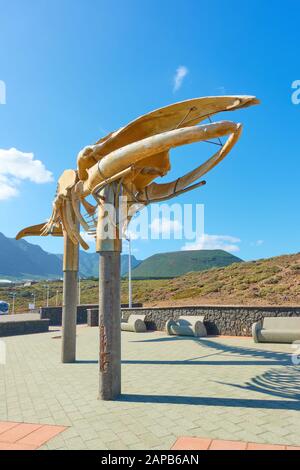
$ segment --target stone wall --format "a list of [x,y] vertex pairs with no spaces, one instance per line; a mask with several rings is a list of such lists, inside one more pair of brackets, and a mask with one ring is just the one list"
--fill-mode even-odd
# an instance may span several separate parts
[[[40,319],[50,319],[50,326],[62,326],[62,306],[56,307],[44,307],[40,308]],[[99,305],[93,304],[88,304],[86,305],[79,305],[77,308],[77,324],[87,324],[87,309],[97,309]],[[142,307],[142,304],[136,303],[132,305],[135,308]],[[121,304],[121,308],[128,306],[128,304]]]
[[49,320],[26,320],[22,321],[12,321],[0,322],[0,337],[5,337],[10,336],[30,334],[47,332],[49,329]]
[[[250,306],[199,306],[171,307],[161,308],[157,307],[149,308],[142,308],[138,306],[142,304],[135,304],[134,308],[130,309],[122,307],[122,316],[127,320],[130,314],[146,314],[146,324],[148,330],[164,330],[166,321],[170,318],[178,319],[182,315],[205,315],[204,321],[209,335],[216,335],[251,336],[251,328],[253,323],[269,316],[300,316],[300,307],[286,307],[266,306],[262,307]],[[62,322],[62,307],[46,307],[40,309],[40,318],[44,319],[49,318],[51,326],[60,326]],[[80,305],[77,309],[77,324],[87,324],[87,309],[97,309],[98,305]]]
[[286,316],[300,316],[300,307],[280,307],[272,306],[268,307],[242,306],[196,306],[187,307],[145,308],[123,309],[122,316],[127,320],[130,314],[146,314],[145,319],[148,330],[164,330],[166,322],[169,318],[177,319],[182,315],[205,315],[204,322],[209,335],[251,336],[251,329],[254,322],[261,320],[265,317]]

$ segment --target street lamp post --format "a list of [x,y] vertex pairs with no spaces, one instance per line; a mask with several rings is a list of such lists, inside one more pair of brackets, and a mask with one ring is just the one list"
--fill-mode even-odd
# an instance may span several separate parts
[[36,307],[36,294],[34,293],[31,294],[33,298],[33,304],[35,310]]
[[13,300],[12,309],[12,314],[16,313],[15,312],[15,300],[16,294],[15,291],[12,295]]
[[45,296],[46,298],[46,307],[49,307],[49,291],[50,289],[49,284],[45,284],[44,287],[46,290]]
[[78,282],[78,305],[80,305],[81,301],[81,279],[79,275]]
[[126,238],[128,242],[128,304],[129,308],[132,308],[132,273],[131,254],[131,239],[129,235],[128,238]]

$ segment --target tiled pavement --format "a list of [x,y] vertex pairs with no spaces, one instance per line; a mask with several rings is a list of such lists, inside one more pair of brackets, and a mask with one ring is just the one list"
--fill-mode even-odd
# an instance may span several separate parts
[[204,436],[210,439],[238,441],[296,446],[300,446],[300,366],[292,366],[290,355],[293,351],[289,345],[254,345],[251,339],[237,338],[210,338],[202,339],[167,337],[161,333],[122,333],[123,356],[123,396],[115,402],[104,402],[97,400],[97,357],[98,329],[82,326],[77,331],[78,360],[75,364],[61,365],[60,360],[61,341],[58,332],[4,338],[7,349],[7,365],[0,365],[0,421],[7,421],[67,426],[66,430],[43,445],[42,449],[170,449],[180,436],[200,437]]
[[280,445],[262,444],[253,443],[238,441],[231,441],[211,439],[204,438],[186,437],[180,437],[171,448],[175,451],[182,450],[201,450],[199,451],[208,450],[249,450],[253,451],[262,450],[290,450],[299,451],[300,447]]
[[46,425],[26,423],[8,422],[0,422],[0,450],[36,450],[53,438],[65,430],[66,428],[62,426]]

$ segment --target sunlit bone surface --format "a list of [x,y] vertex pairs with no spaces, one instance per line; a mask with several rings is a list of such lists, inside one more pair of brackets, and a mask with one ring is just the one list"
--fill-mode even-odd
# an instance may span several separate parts
[[[66,232],[73,243],[79,243],[85,250],[89,247],[80,234],[80,226],[86,231],[93,231],[96,223],[95,216],[97,205],[103,203],[97,195],[109,184],[115,181],[119,182],[130,205],[139,202],[143,204],[166,200],[206,183],[199,179],[225,158],[240,137],[242,125],[231,121],[212,122],[212,117],[218,113],[232,111],[258,104],[258,100],[252,96],[219,96],[193,99],[173,104],[144,115],[82,150],[78,153],[76,170],[65,170],[59,179],[56,196],[54,200],[52,214],[48,222],[23,229],[16,238],[32,235],[52,235],[59,236]],[[213,156],[192,171],[173,181],[159,184],[153,180],[166,175],[171,170],[170,149],[195,142],[211,142],[219,144],[219,149]],[[97,204],[92,206],[86,199],[90,195],[95,196]],[[81,213],[80,204],[85,208],[86,216]],[[226,143],[221,143],[220,137],[227,137]]]

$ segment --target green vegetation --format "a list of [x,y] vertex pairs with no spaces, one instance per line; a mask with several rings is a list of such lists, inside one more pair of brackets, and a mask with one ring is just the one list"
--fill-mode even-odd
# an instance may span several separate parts
[[222,250],[194,250],[192,251],[182,251],[166,253],[160,253],[152,256],[143,261],[133,270],[132,275],[134,279],[158,279],[173,278],[189,272],[195,272],[207,270],[211,268],[228,266],[233,263],[241,262],[242,260],[233,255]]
[[[133,301],[155,306],[161,305],[206,304],[289,305],[300,305],[300,269],[294,267],[300,265],[300,254],[296,254],[251,262],[235,263],[223,268],[216,268],[200,272],[191,272],[173,279],[139,280],[133,280]],[[20,286],[15,289],[5,288],[0,288],[0,299],[12,303],[12,292],[16,291],[16,311],[27,311],[28,303],[32,302],[34,293],[38,307],[46,304],[46,285],[43,281],[28,287]],[[81,280],[81,304],[98,303],[98,284],[97,279]],[[62,281],[49,283],[49,305],[55,305],[57,300],[61,305],[62,295]],[[128,281],[123,278],[121,286],[121,296],[124,303],[128,301]]]

